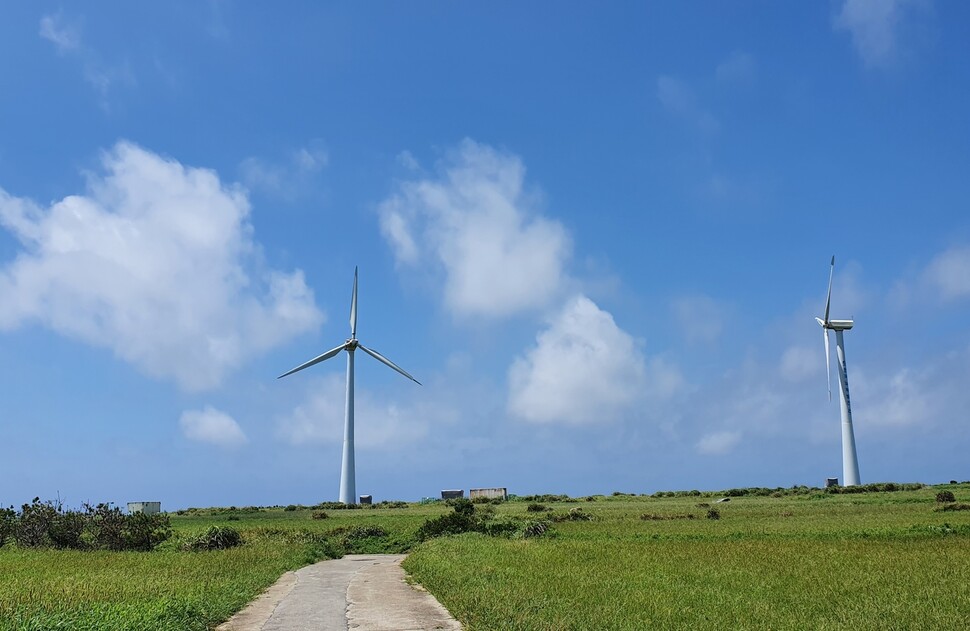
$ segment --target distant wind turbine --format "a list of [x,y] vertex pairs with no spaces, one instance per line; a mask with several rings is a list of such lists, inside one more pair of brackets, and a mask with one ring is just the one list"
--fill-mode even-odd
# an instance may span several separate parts
[[828,384],[829,400],[831,401],[830,343],[828,332],[834,329],[836,336],[840,389],[843,465],[843,481],[845,486],[860,485],[860,479],[852,421],[850,400],[843,337],[843,331],[851,329],[854,324],[853,320],[830,320],[829,316],[835,258],[833,254],[831,261],[830,276],[823,318],[815,318],[823,330],[823,342],[825,347],[826,365]]
[[354,280],[350,316],[351,337],[342,344],[294,368],[278,377],[282,378],[336,356],[340,351],[347,350],[347,376],[345,422],[339,499],[340,503],[349,504],[356,503],[354,432],[354,351],[359,349],[404,376],[421,385],[415,378],[377,351],[370,349],[359,343],[356,337],[358,272],[355,266]]

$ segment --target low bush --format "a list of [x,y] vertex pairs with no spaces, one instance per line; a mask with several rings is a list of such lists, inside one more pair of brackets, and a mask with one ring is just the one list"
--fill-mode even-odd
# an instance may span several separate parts
[[52,546],[58,549],[81,549],[85,547],[85,543],[81,538],[88,520],[85,514],[76,511],[66,510],[59,510],[53,517],[49,525],[47,534]]
[[0,547],[2,547],[10,537],[12,537],[15,531],[16,523],[16,513],[12,506],[11,508],[0,509]]
[[944,490],[937,493],[935,498],[937,503],[951,503],[956,501],[953,492],[948,490]]
[[205,531],[183,545],[183,550],[199,551],[223,550],[239,546],[243,544],[243,540],[239,532],[233,528],[221,526],[211,526]]
[[540,537],[547,534],[550,529],[550,523],[545,520],[535,520],[526,524],[522,531],[522,537],[527,539]]
[[378,525],[373,526],[357,526],[351,529],[347,534],[347,540],[354,541],[368,538],[379,537],[386,537],[388,534],[384,528]]
[[970,504],[958,503],[949,503],[937,508],[936,510],[945,512],[954,511],[961,511],[970,510]]
[[315,511],[311,514],[311,518],[317,520],[328,519],[329,517],[328,513],[324,511]]
[[331,502],[322,502],[312,507],[312,508],[320,510],[339,510],[356,509],[360,508],[360,505],[351,503],[350,504],[346,504],[339,502]]
[[25,548],[34,548],[50,546],[51,541],[48,533],[59,509],[51,502],[40,502],[39,497],[35,497],[30,504],[23,504],[17,522],[15,530],[15,538],[18,545]]
[[707,512],[706,517],[710,520],[719,520],[721,516],[719,510],[715,508],[710,508]]
[[526,508],[527,512],[544,512],[552,509],[548,509],[544,504],[538,503],[531,503]]
[[480,530],[480,523],[471,515],[456,511],[425,521],[419,528],[416,534],[419,541],[424,541],[436,537]]

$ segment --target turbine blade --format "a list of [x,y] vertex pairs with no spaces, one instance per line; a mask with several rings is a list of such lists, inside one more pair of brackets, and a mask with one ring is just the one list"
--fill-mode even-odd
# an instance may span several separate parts
[[374,350],[366,348],[366,347],[358,343],[358,347],[366,353],[404,376],[421,385],[424,385],[390,360]]
[[324,353],[308,361],[277,377],[278,379],[292,374],[319,363],[331,358],[338,354],[341,351],[345,349],[346,343],[339,346]]
[[823,320],[827,324],[829,321],[830,304],[834,270],[834,263],[835,257],[833,254],[831,261],[830,276],[826,301]]
[[358,274],[358,269],[355,265],[354,283],[353,286],[352,301],[350,315],[350,325],[352,333],[352,338],[356,337],[357,315],[357,296]]
[[830,344],[829,331],[827,328],[823,330],[823,342],[825,347],[826,369],[828,388],[828,393],[829,401],[832,401],[831,382],[830,357]]

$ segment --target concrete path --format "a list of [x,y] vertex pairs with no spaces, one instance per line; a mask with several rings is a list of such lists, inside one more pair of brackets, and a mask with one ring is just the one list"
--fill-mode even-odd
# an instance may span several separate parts
[[287,574],[243,610],[218,627],[218,631],[397,631],[460,630],[461,626],[428,592],[408,584],[400,564],[406,555],[348,555],[341,559],[324,561]]

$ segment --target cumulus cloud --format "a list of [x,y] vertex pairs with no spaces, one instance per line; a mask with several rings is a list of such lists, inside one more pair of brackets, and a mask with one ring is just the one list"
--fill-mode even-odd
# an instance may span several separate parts
[[845,0],[838,14],[834,20],[834,27],[838,30],[848,31],[856,49],[866,65],[871,66],[885,65],[892,60],[897,41],[898,25],[903,8],[910,0]]
[[566,280],[564,265],[571,253],[571,240],[562,224],[538,214],[536,197],[527,193],[524,187],[525,168],[519,158],[467,139],[437,167],[437,176],[401,182],[395,193],[380,205],[381,231],[393,250],[399,265],[416,266],[431,259],[444,273],[444,300],[447,307],[458,316],[502,317],[547,306],[560,292]]
[[[321,379],[313,379],[308,388],[305,399],[288,414],[277,419],[277,432],[282,439],[294,445],[342,443],[345,413],[346,382],[343,374],[331,374]],[[391,402],[380,402],[369,391],[356,387],[355,392],[355,445],[362,448],[382,449],[391,447],[395,448],[421,440],[428,434],[428,425],[424,415],[419,411]]]
[[667,397],[679,390],[683,383],[679,373],[659,360],[647,363],[635,339],[617,326],[611,315],[584,296],[576,296],[561,310],[537,336],[536,345],[514,361],[509,371],[509,412],[527,421],[575,424],[603,423],[616,420],[648,397]]
[[247,438],[235,420],[229,415],[210,406],[206,406],[201,410],[189,410],[182,413],[179,423],[185,437],[194,441],[212,444],[222,447],[235,447],[247,442]]
[[23,247],[14,260],[0,267],[0,330],[8,330],[29,322],[38,322],[63,335],[107,349],[151,376],[172,379],[189,391],[217,386],[226,373],[248,359],[322,323],[323,319],[300,270],[289,273],[261,268],[249,216],[250,207],[244,192],[222,184],[213,171],[185,166],[123,141],[102,156],[103,173],[89,173],[86,194],[68,196],[44,208],[29,199],[13,197],[0,188],[0,224],[18,238]]
[[720,431],[704,435],[696,444],[696,448],[699,453],[707,455],[721,455],[729,452],[740,442],[741,434],[735,431]]

